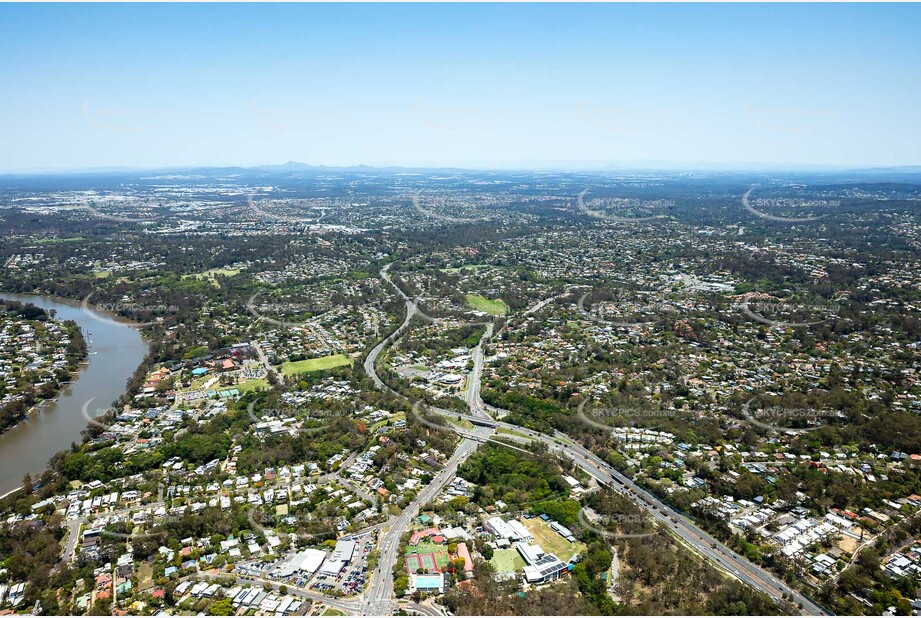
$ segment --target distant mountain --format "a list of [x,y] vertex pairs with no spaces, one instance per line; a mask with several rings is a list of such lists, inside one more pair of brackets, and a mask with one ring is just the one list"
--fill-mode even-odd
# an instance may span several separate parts
[[313,165],[294,161],[274,165],[244,166],[179,166],[156,168],[104,167],[76,170],[40,170],[16,173],[0,174],[0,178],[49,177],[100,176],[179,175],[222,176],[230,175],[251,176],[278,174],[359,173],[383,174],[404,173],[481,173],[515,171],[557,172],[561,173],[618,171],[671,172],[783,173],[796,174],[810,173],[829,174],[850,174],[874,176],[921,174],[921,165],[866,167],[827,166],[798,164],[756,163],[719,163],[663,161],[645,160],[639,161],[567,163],[563,162],[530,162],[514,168],[497,165],[492,167],[480,166],[465,168],[458,167],[408,166],[390,166],[378,167],[362,164],[350,166]]

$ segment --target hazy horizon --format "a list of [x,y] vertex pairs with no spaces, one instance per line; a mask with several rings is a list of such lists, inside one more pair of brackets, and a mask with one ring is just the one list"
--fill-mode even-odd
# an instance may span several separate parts
[[84,168],[65,168],[9,170],[0,170],[0,176],[35,176],[150,173],[180,172],[194,170],[215,170],[230,169],[283,171],[295,169],[288,166],[301,166],[305,169],[356,170],[364,169],[375,170],[439,171],[564,173],[644,172],[759,173],[834,173],[888,171],[911,173],[921,172],[921,164],[889,165],[838,165],[742,162],[644,161],[582,162],[573,161],[523,162],[518,165],[475,165],[415,165],[411,164],[369,165],[359,162],[353,164],[335,165],[297,161],[287,161],[245,165],[231,162],[204,164],[149,166],[104,166]]

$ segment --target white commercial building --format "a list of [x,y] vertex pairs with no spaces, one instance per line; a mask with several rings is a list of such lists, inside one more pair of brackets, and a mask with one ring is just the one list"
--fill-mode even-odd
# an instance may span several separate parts
[[356,542],[353,540],[341,540],[336,543],[335,548],[330,557],[330,560],[335,561],[340,561],[346,563],[351,562],[356,546]]
[[517,539],[517,534],[513,528],[509,524],[499,517],[492,517],[486,521],[485,526],[487,530],[499,538],[508,539]]
[[324,563],[320,569],[320,574],[331,576],[336,576],[340,574],[345,567],[346,563],[343,561],[328,559]]
[[303,573],[314,574],[320,567],[326,558],[326,553],[323,551],[315,549],[306,549],[299,554],[302,559],[297,569]]
[[530,532],[519,520],[510,520],[508,523],[509,527],[514,531],[516,538],[515,540],[530,542],[534,541],[534,537]]

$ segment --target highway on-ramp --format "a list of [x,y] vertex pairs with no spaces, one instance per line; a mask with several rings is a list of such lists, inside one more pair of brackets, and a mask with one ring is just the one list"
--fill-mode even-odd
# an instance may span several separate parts
[[[648,513],[652,519],[667,529],[687,545],[722,570],[782,604],[789,602],[783,597],[792,598],[794,604],[801,605],[804,615],[825,615],[829,612],[778,578],[739,555],[704,531],[649,492],[635,484],[631,479],[564,434],[557,432],[552,436],[496,420],[496,426],[522,434],[545,443],[551,451],[569,458],[584,471],[604,485],[616,490],[629,498]],[[472,421],[477,418],[471,415],[460,415]]]
[[[464,434],[472,437],[464,437],[445,467],[437,473],[433,480],[423,488],[412,502],[403,510],[390,527],[379,539],[378,545],[380,556],[377,567],[370,577],[364,594],[360,613],[364,615],[392,615],[397,607],[393,595],[393,568],[399,558],[398,552],[401,538],[422,506],[430,502],[442,492],[445,486],[454,479],[459,465],[476,450],[480,443],[491,437],[494,428],[478,426]],[[412,317],[418,313],[415,302],[403,293],[389,278],[389,264],[381,270],[381,277],[395,288],[406,303],[406,313],[403,323],[390,335],[373,348],[364,362],[365,372],[371,377],[378,389],[399,395],[385,384],[376,373],[376,360],[384,349],[403,334],[408,327]]]
[[[465,431],[449,423],[444,427],[460,433],[464,437],[448,464],[400,516],[381,542],[381,557],[378,570],[369,583],[362,609],[364,615],[389,614],[395,606],[392,597],[392,569],[396,561],[400,538],[420,507],[435,497],[453,477],[459,464],[476,449],[480,441],[489,440],[495,428],[503,428],[543,442],[551,451],[571,459],[583,470],[602,484],[620,492],[646,511],[652,519],[718,568],[783,605],[790,599],[799,606],[805,615],[826,615],[826,610],[778,578],[739,555],[700,528],[584,447],[560,432],[549,435],[492,419],[488,427],[480,425],[487,416],[479,394],[479,385],[483,362],[482,346],[492,332],[491,326],[474,351],[474,367],[469,376],[465,397],[472,414],[462,414],[432,407],[432,411],[445,415],[459,416],[475,423],[473,431]],[[406,316],[401,326],[376,346],[365,360],[364,367],[379,389],[399,395],[380,380],[375,367],[376,359],[386,346],[402,335],[417,311],[415,303],[390,280],[389,264],[381,270],[381,278],[395,287],[407,306]]]

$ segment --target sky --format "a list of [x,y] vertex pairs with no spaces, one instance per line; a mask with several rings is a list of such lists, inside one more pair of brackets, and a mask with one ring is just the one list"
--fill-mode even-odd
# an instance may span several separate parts
[[296,161],[315,165],[454,166],[477,168],[601,168],[612,165],[823,166],[921,165],[921,5],[657,4],[293,5],[1,4],[0,13],[0,172],[212,165],[262,165]]

